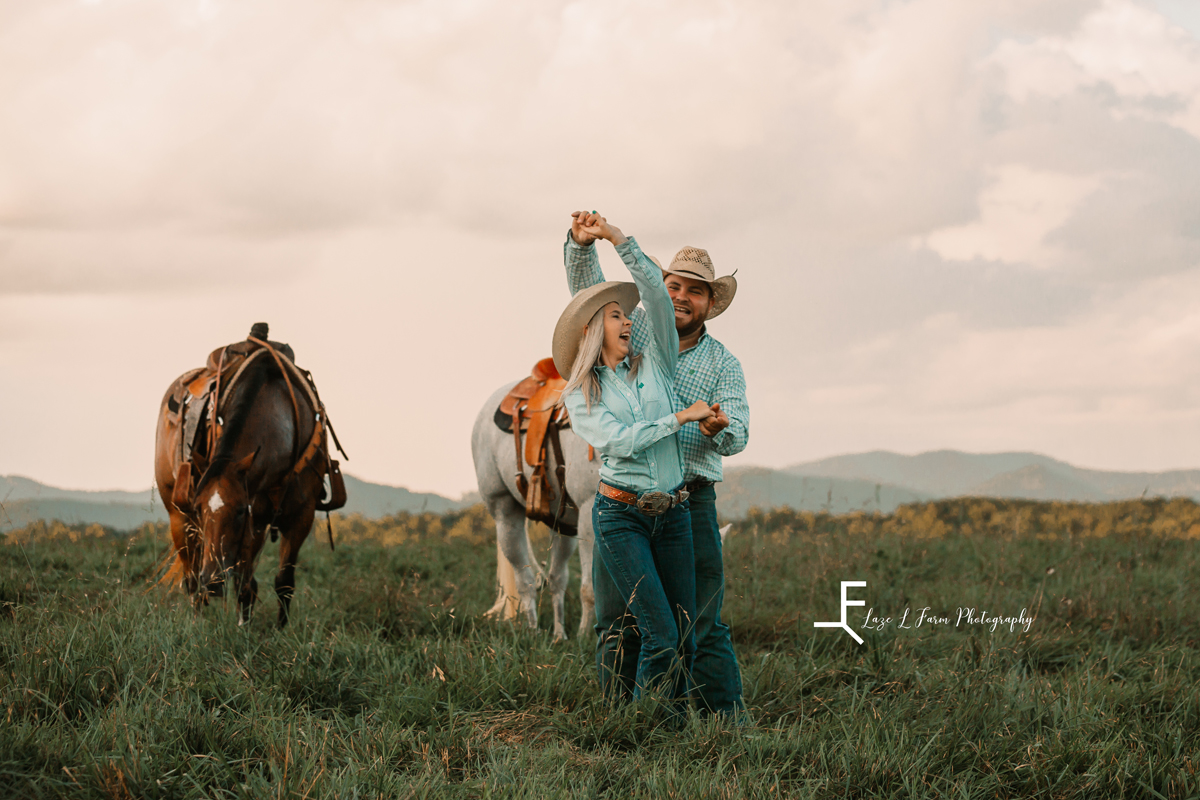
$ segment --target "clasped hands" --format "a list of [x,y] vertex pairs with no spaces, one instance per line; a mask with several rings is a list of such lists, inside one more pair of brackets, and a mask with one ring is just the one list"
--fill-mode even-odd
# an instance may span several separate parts
[[698,422],[703,435],[711,437],[729,425],[729,418],[720,408],[720,403],[715,403],[710,407],[706,402],[699,400],[682,411],[676,413],[676,417],[681,425],[694,421]]
[[714,403],[711,407],[712,415],[699,422],[701,433],[707,437],[711,437],[728,427],[730,423],[730,419],[720,408],[720,403]]
[[583,246],[591,245],[596,239],[606,239],[616,246],[624,243],[627,239],[619,229],[612,225],[602,216],[595,212],[577,211],[572,213],[571,236],[578,245]]

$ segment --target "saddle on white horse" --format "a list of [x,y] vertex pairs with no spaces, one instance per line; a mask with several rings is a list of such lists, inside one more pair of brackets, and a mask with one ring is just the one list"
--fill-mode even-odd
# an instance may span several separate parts
[[[557,405],[567,381],[560,376],[551,358],[543,358],[534,365],[530,376],[517,383],[503,399],[494,416],[496,426],[514,436],[516,479],[518,489],[525,500],[526,518],[545,524],[562,535],[577,536],[577,527],[563,523],[562,519],[567,508],[577,508],[566,490],[565,479],[566,466],[558,430],[570,426],[566,408]],[[557,494],[549,481],[548,460],[552,449],[558,488]],[[523,461],[528,463],[532,470],[531,478],[526,479]],[[526,439],[522,447],[522,432]]]

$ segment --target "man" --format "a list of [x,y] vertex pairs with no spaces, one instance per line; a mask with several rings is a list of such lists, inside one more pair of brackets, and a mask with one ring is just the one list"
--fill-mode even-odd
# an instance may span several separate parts
[[[706,331],[706,321],[725,311],[737,290],[733,276],[717,279],[707,251],[685,246],[664,272],[664,280],[673,302],[681,352],[674,384],[682,409],[701,399],[718,413],[707,421],[685,425],[678,434],[690,504],[696,571],[695,663],[692,670],[700,711],[731,715],[744,708],[740,672],[732,646],[729,627],[721,621],[724,586],[722,549],[716,514],[714,483],[723,479],[721,458],[741,452],[747,445],[749,414],[741,363]],[[597,619],[597,662],[602,690],[608,696],[623,698],[632,697],[640,640],[626,604],[599,558],[592,559]],[[604,281],[593,238],[583,230],[600,221],[595,212],[575,212],[564,248],[565,265],[571,294]],[[652,333],[645,312],[639,306],[632,314],[631,352],[643,352]]]

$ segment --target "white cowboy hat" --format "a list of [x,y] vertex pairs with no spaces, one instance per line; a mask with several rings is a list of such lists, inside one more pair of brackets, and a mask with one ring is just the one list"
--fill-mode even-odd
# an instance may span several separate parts
[[664,270],[664,274],[674,274],[682,277],[701,281],[708,284],[712,292],[712,302],[706,319],[712,319],[720,315],[730,305],[737,291],[737,282],[733,275],[716,278],[713,263],[707,251],[700,248],[685,246],[674,257],[669,267]]
[[569,379],[578,351],[584,328],[600,308],[612,302],[618,302],[627,316],[633,312],[641,297],[634,283],[610,281],[594,285],[583,290],[574,296],[560,316],[554,331],[552,348],[553,360],[560,375]]

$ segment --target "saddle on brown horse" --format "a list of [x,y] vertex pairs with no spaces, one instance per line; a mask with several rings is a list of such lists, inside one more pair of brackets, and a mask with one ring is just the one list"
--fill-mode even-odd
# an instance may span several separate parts
[[179,389],[167,399],[168,421],[183,427],[180,442],[180,473],[176,481],[175,494],[190,494],[193,476],[197,479],[213,456],[223,423],[221,408],[248,366],[259,358],[272,358],[285,380],[291,401],[296,429],[300,430],[300,407],[296,399],[297,388],[304,393],[316,415],[313,433],[304,448],[298,441],[293,444],[293,476],[310,467],[329,478],[329,495],[318,502],[316,510],[329,511],[345,507],[347,494],[339,462],[331,458],[327,442],[327,433],[332,435],[336,447],[345,458],[345,453],[328,419],[311,373],[295,366],[293,349],[287,344],[265,340],[266,334],[256,325],[248,339],[211,351],[205,366],[185,374],[178,383]]
[[[551,358],[545,358],[535,363],[530,376],[517,383],[507,394],[496,411],[494,419],[499,428],[514,435],[517,487],[525,501],[526,518],[545,524],[563,535],[576,536],[576,527],[562,523],[563,512],[569,507],[575,507],[565,488],[565,463],[559,433],[560,429],[570,424],[566,409],[557,405],[567,381],[560,376]],[[558,488],[557,504],[549,479],[548,457],[552,449]],[[526,479],[523,461],[528,463],[532,470],[530,478]],[[526,438],[522,448],[522,432]]]

